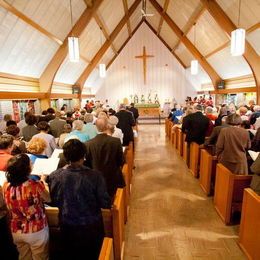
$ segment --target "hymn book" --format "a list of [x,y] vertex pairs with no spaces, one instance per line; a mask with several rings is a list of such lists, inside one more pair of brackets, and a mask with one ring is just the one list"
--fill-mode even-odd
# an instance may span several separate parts
[[47,158],[49,159],[41,158],[37,158],[35,161],[34,166],[33,164],[33,169],[31,173],[33,175],[48,175],[50,174],[57,169],[59,162],[60,159],[58,158]]

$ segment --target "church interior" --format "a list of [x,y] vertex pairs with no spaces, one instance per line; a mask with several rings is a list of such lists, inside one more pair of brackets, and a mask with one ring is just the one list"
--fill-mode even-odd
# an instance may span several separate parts
[[[98,208],[99,215],[103,217],[104,237],[95,257],[80,242],[78,246],[71,240],[71,251],[83,252],[85,259],[113,260],[188,259],[260,259],[260,45],[260,0],[0,0],[0,233],[5,232],[6,237],[0,238],[0,259],[70,259],[65,253],[63,237],[65,231],[76,236],[82,232],[65,225],[68,216],[63,215],[64,204],[55,200],[54,178],[48,177],[62,169],[86,168],[101,172],[116,166],[123,178],[124,185],[118,185],[116,190],[108,194],[111,199],[111,206]],[[30,149],[34,134],[44,139],[43,149],[35,158],[39,159],[38,168],[32,163],[30,175],[40,176],[35,182],[41,182],[51,202],[47,202],[40,215],[46,216],[46,224],[40,221],[30,230],[20,232],[14,227],[19,214],[15,213],[10,195],[13,187],[17,188],[25,183],[12,185],[10,163],[21,154],[34,154]],[[34,258],[35,249],[31,249],[30,258],[26,258],[26,252],[17,241],[17,233],[22,240],[27,232],[34,234],[39,232],[39,225],[49,226],[47,243],[50,247],[39,253],[40,258]],[[108,156],[104,154],[102,143],[95,148],[94,140],[102,134],[120,139],[119,157],[115,160],[116,142],[107,139],[106,147]],[[83,142],[85,148],[74,150],[75,154],[82,150],[84,162],[67,159],[66,148],[73,144],[79,147]],[[106,186],[112,181],[103,173]],[[21,150],[16,153],[12,150],[15,145]],[[94,155],[99,148],[102,154]],[[12,144],[6,146],[7,138]],[[81,144],[74,144],[75,138]],[[14,255],[8,255],[13,249]],[[94,156],[99,159],[94,163]]]

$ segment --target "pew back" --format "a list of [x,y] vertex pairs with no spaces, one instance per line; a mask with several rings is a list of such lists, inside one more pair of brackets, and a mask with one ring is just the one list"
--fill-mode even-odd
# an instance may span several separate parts
[[215,191],[214,198],[214,203],[216,210],[221,218],[225,224],[230,224],[232,216],[234,211],[241,211],[243,192],[244,188],[249,187],[252,177],[247,175],[235,175],[230,171],[222,164],[218,163],[216,173]]
[[129,165],[125,164],[124,163],[122,171],[123,175],[126,185],[124,189],[124,195],[125,203],[124,201],[125,209],[124,215],[125,217],[125,224],[127,221],[128,211],[130,199],[130,195],[131,189],[130,179],[128,166]]
[[202,189],[205,193],[205,194],[209,196],[213,192],[215,180],[216,170],[217,158],[216,156],[212,156],[206,149],[201,149],[200,156],[200,169],[199,182]]
[[111,238],[105,237],[103,241],[101,250],[99,256],[98,260],[114,260],[113,243],[113,239]]
[[259,250],[260,241],[260,196],[255,193],[252,189],[246,188],[244,191],[243,203],[241,220],[239,236],[239,244],[242,249],[248,258],[249,259],[260,259],[260,248]]
[[180,128],[178,128],[177,131],[177,150],[180,156],[182,156],[183,152],[183,134]]
[[182,154],[183,158],[183,159],[189,168],[189,154],[188,143],[185,141],[186,137],[186,133],[183,133],[183,156]]
[[198,144],[194,142],[193,141],[190,145],[190,163],[189,167],[191,172],[193,176],[197,178],[199,174],[199,165],[200,153],[200,149]]

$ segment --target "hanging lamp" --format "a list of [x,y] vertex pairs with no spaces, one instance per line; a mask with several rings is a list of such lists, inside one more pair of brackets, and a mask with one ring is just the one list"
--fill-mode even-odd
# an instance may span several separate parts
[[241,28],[239,28],[240,22],[240,16],[241,4],[241,0],[239,0],[239,6],[238,21],[238,25],[237,23],[238,29],[235,30],[231,32],[231,55],[234,56],[240,56],[244,54],[245,48],[245,36],[246,34],[245,29]]
[[[99,75],[101,78],[105,78],[106,76],[106,65],[104,63],[100,63],[102,64],[99,64]],[[102,46],[102,27],[100,27],[100,36],[101,48]]]
[[[69,60],[72,62],[79,62],[79,38],[72,35],[73,36],[68,37],[68,42],[69,56]],[[70,8],[71,24],[71,28],[73,28],[73,22],[72,7],[71,0],[70,1]]]

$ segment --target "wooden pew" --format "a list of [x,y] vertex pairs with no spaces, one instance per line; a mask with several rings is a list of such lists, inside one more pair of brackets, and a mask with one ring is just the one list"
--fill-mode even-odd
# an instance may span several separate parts
[[182,154],[183,159],[189,168],[189,158],[188,143],[185,141],[186,137],[186,133],[183,133],[183,149],[182,147],[183,151],[183,156]]
[[123,175],[126,185],[124,189],[124,196],[125,201],[124,203],[125,207],[124,218],[126,224],[127,220],[129,205],[131,189],[130,179],[128,165],[126,164],[124,164],[122,170]]
[[170,138],[171,138],[172,128],[173,124],[174,125],[172,121],[169,120],[167,127],[167,137]]
[[113,239],[111,238],[105,237],[103,241],[101,250],[99,256],[98,260],[114,260],[113,243]]
[[242,208],[242,213],[239,234],[239,245],[242,249],[248,258],[249,259],[256,259],[254,260],[260,259],[260,196],[251,189],[247,187],[244,191],[243,201]]
[[168,128],[169,120],[167,117],[165,120],[165,131],[166,137],[168,134]]
[[171,128],[170,137],[170,142],[172,143],[173,147],[175,147],[176,149],[177,141],[177,137],[176,128]]
[[129,179],[130,183],[131,183],[133,171],[134,165],[134,155],[133,146],[133,142],[130,142],[127,148],[126,149],[126,162],[128,166],[129,175],[130,177]]
[[217,157],[212,155],[205,149],[201,149],[200,156],[200,167],[199,182],[202,189],[205,193],[208,196],[212,194],[213,194],[215,182],[216,169],[217,161]]
[[199,169],[200,151],[199,144],[192,142],[190,145],[189,167],[191,172],[193,176],[197,178],[199,174]]
[[182,156],[183,152],[183,134],[180,128],[177,128],[177,151],[180,156]]
[[244,188],[249,187],[251,180],[252,176],[246,175],[236,175],[229,171],[223,164],[217,163],[216,176],[215,187],[214,200],[214,204],[215,208],[219,215],[226,225],[232,223],[232,217],[234,212],[241,212],[242,205],[243,193]]
[[[116,260],[122,259],[124,244],[124,194],[123,189],[118,188],[116,193],[112,209],[102,209],[103,223],[104,221],[105,236],[113,238],[113,242],[114,254]],[[54,234],[59,233],[59,227],[58,212],[59,212],[58,208],[52,207],[46,207],[46,213],[50,230],[51,237],[54,231]],[[53,242],[58,242],[57,240]]]
[[115,197],[112,209],[110,210],[106,209],[102,209],[103,220],[104,224],[105,232],[105,236],[110,237],[112,237],[114,241],[114,255],[116,260],[122,259],[124,246],[124,213],[125,209],[124,202],[124,196],[123,189],[119,188],[118,187]]

